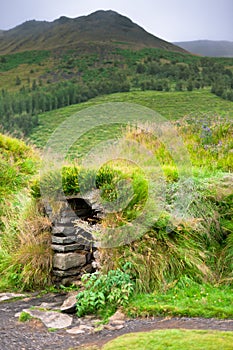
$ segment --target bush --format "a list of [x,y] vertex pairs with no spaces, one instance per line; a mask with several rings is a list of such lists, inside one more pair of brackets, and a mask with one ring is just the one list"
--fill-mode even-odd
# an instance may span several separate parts
[[41,189],[46,196],[46,194],[51,197],[55,197],[63,191],[64,194],[68,196],[70,195],[74,195],[81,192],[85,192],[93,189],[94,188],[101,188],[103,193],[114,190],[114,185],[117,180],[121,177],[121,173],[118,171],[106,166],[102,168],[96,173],[96,171],[89,169],[85,169],[75,165],[69,165],[61,167],[62,169],[53,170],[49,171],[43,175],[40,179],[35,179],[31,187],[33,197],[38,198],[41,196]]
[[95,313],[104,309],[108,308],[110,306],[112,310],[116,310],[119,306],[127,305],[132,294],[134,290],[134,284],[131,277],[127,271],[129,264],[125,264],[121,271],[118,267],[118,269],[109,271],[107,274],[102,274],[98,272],[91,275],[87,274],[82,277],[83,286],[85,287],[85,290],[79,293],[77,297],[77,305],[76,303],[77,313],[78,317],[91,313]]

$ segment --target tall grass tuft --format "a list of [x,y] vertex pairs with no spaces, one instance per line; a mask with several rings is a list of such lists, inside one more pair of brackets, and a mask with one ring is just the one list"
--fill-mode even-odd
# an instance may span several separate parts
[[0,272],[2,277],[0,285],[1,289],[11,289],[32,290],[38,288],[43,288],[51,283],[52,255],[51,242],[50,223],[40,210],[37,203],[29,198],[27,193],[25,196],[18,197],[18,208],[17,212],[13,206],[9,207],[4,219],[4,231],[1,237],[0,246]]

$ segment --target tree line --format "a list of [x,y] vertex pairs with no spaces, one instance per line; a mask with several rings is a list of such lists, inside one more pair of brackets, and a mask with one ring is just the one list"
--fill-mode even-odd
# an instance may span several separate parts
[[[39,77],[39,81],[33,80],[32,84],[28,83],[28,86],[22,86],[20,78],[16,77],[15,83],[19,88],[18,92],[9,92],[3,89],[0,94],[0,124],[3,131],[14,133],[17,135],[29,135],[38,124],[38,114],[89,100],[90,99],[99,95],[108,94],[118,92],[126,92],[134,88],[143,90],[170,91],[190,91],[207,87],[211,89],[211,92],[222,98],[233,101],[233,75],[231,70],[226,68],[224,63],[217,62],[210,58],[203,57],[203,58],[189,56],[178,59],[176,55],[169,53],[158,55],[157,50],[154,58],[151,52],[147,52],[143,54],[140,52],[127,51],[119,60],[119,54],[115,59],[113,54],[108,62],[99,60],[95,57],[90,61],[83,72],[79,72],[77,79],[74,78],[74,65],[76,65],[76,61],[72,61],[72,65],[67,65],[67,61],[63,65],[72,78],[68,80],[44,84]],[[68,55],[66,60],[71,60]]]
[[38,114],[86,101],[99,95],[120,92],[126,92],[130,90],[130,86],[126,78],[122,75],[118,75],[113,81],[103,80],[86,84],[79,84],[70,81],[66,82],[61,82],[44,89],[40,88],[30,90],[23,88],[17,93],[10,93],[4,90],[3,89],[0,95],[0,122],[3,132],[10,132],[17,136],[28,136],[38,124]]

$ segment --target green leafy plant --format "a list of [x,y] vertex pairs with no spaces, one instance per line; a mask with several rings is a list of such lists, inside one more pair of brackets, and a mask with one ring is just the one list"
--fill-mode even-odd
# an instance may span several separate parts
[[120,306],[127,305],[132,294],[134,290],[134,283],[131,278],[131,277],[127,272],[128,264],[125,264],[123,269],[110,270],[107,274],[102,274],[98,272],[91,274],[87,274],[82,277],[82,281],[85,288],[85,290],[79,293],[77,297],[77,305],[76,303],[78,317],[82,316],[89,313],[95,313],[98,311],[105,309],[110,306],[113,310]]
[[20,313],[19,317],[19,321],[22,322],[26,322],[32,319],[32,316],[28,313],[24,311]]

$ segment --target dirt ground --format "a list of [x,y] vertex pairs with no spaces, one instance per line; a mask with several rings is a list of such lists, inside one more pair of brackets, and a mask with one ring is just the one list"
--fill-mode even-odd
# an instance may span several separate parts
[[[15,314],[26,308],[34,306],[38,306],[43,302],[59,302],[65,296],[59,295],[46,295],[39,298],[28,298],[21,300],[2,302],[0,304],[0,350],[68,350],[74,348],[78,349],[82,345],[96,344],[100,346],[112,339],[123,334],[132,332],[147,331],[158,329],[197,329],[210,330],[233,331],[233,320],[224,320],[197,318],[189,318],[185,317],[179,318],[165,318],[131,319],[126,321],[125,327],[120,330],[112,331],[105,329],[97,333],[89,334],[70,335],[64,330],[60,330],[53,332],[49,331],[39,320],[34,319],[24,323],[19,322]],[[74,316],[74,326],[76,321]]]

